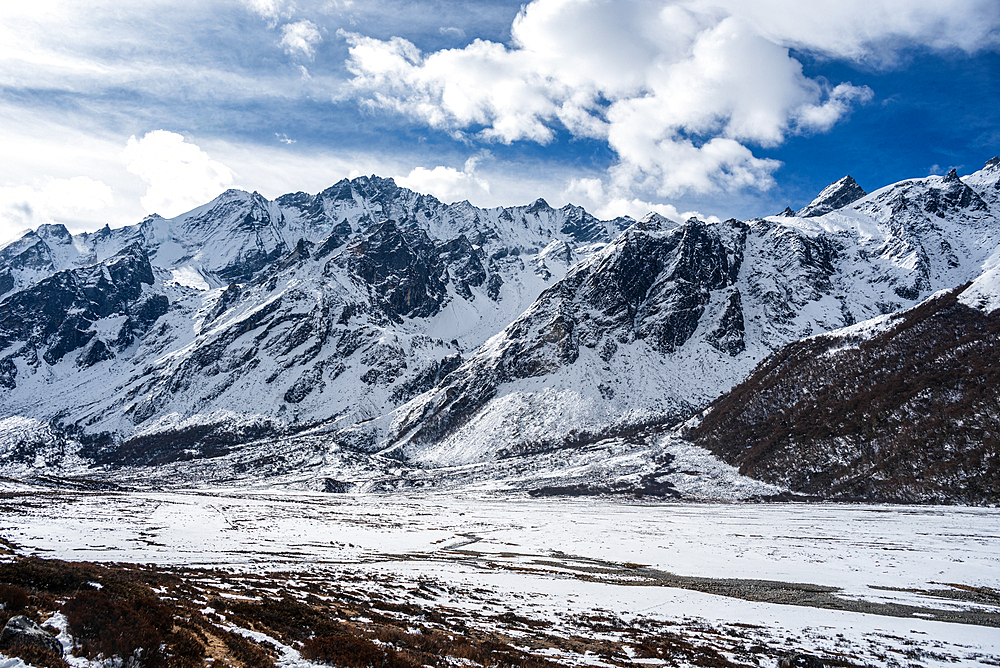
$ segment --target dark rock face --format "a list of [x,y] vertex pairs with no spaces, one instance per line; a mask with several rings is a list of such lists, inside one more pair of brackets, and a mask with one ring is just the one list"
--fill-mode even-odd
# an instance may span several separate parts
[[332,493],[339,494],[348,493],[354,486],[352,483],[340,481],[330,478],[326,478],[323,482],[323,491],[327,493]]
[[603,223],[580,207],[566,205],[561,210],[567,214],[561,230],[564,234],[568,235],[577,242],[584,243],[591,243],[606,238],[607,232]]
[[734,286],[729,293],[726,308],[714,329],[706,335],[706,340],[718,350],[734,357],[746,349],[744,337],[745,333],[745,326],[740,289]]
[[63,656],[63,649],[59,641],[26,616],[20,615],[10,618],[0,634],[0,651],[17,647],[30,647],[52,652],[59,657]]
[[241,294],[241,290],[237,284],[231,283],[223,292],[211,310],[207,313],[203,322],[202,329],[204,329],[215,321],[238,301]]
[[889,329],[869,339],[820,336],[792,343],[771,357],[751,377],[712,404],[706,418],[685,436],[753,477],[788,487],[794,492],[834,499],[864,499],[873,501],[995,504],[1000,500],[1000,411],[1000,351],[995,344],[1000,332],[1000,313],[987,315],[959,303],[955,291],[898,315]]
[[819,658],[813,655],[798,653],[794,653],[782,658],[778,663],[779,668],[825,668],[825,663]]
[[923,200],[923,210],[942,218],[950,211],[961,209],[968,209],[980,211],[986,211],[988,207],[978,194],[958,177],[956,170],[952,168],[943,179],[942,188],[929,189]]
[[381,302],[390,318],[397,320],[401,317],[428,317],[436,313],[445,299],[446,289],[435,247],[427,235],[421,230],[402,231],[393,221],[386,221],[374,229],[371,234],[350,248],[345,260],[350,271],[368,285],[374,302]]
[[478,252],[464,236],[436,245],[422,229],[402,229],[391,219],[375,227],[334,261],[347,266],[351,273],[368,286],[373,303],[381,304],[387,316],[397,322],[402,318],[426,318],[436,314],[448,298],[447,284],[452,281],[457,294],[466,299],[473,299],[471,288],[483,285],[488,277]]
[[862,198],[867,194],[850,175],[848,175],[824,189],[811,203],[796,213],[798,217],[809,217],[820,216],[848,205]]
[[471,288],[482,286],[487,279],[486,271],[480,259],[480,255],[466,237],[463,235],[455,239],[438,245],[438,253],[440,260],[447,268],[449,278],[454,281],[456,292],[465,299],[473,299]]
[[[641,339],[665,355],[676,350],[694,334],[714,291],[734,287],[742,259],[740,246],[749,228],[733,220],[725,224],[732,237],[724,240],[719,228],[693,219],[668,233],[635,227],[623,233],[598,259],[575,268],[566,278],[542,293],[533,306],[504,331],[496,353],[476,356],[446,378],[435,391],[436,396],[402,422],[399,431],[418,443],[432,442],[461,425],[495,395],[499,384],[548,374],[577,360],[583,346],[611,356],[618,345]],[[714,343],[733,355],[741,349],[743,337],[742,309],[737,289],[726,297],[730,306],[713,331]]]
[[[154,277],[148,259],[140,247],[132,246],[106,261],[91,267],[60,272],[27,289],[13,294],[0,304],[0,347],[9,347],[18,342],[24,343],[14,354],[33,364],[39,355],[50,365],[72,352],[91,344],[77,359],[78,366],[88,366],[113,356],[112,349],[122,349],[151,327],[152,323],[167,311],[168,304],[166,296],[144,294],[143,285],[153,285]],[[98,320],[111,316],[125,316],[115,338],[108,341],[97,340],[93,324]],[[15,380],[4,373],[4,383],[7,387]]]

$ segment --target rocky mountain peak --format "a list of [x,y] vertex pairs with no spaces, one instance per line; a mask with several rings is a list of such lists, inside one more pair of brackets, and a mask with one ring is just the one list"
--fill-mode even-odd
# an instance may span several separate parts
[[528,207],[526,211],[529,213],[547,212],[553,210],[551,206],[542,198],[538,198],[530,205]]
[[633,228],[645,231],[665,231],[673,228],[677,226],[674,222],[670,220],[658,213],[654,212],[649,212],[638,221],[633,224]]
[[39,237],[48,241],[63,244],[72,243],[72,235],[64,225],[60,224],[43,224],[37,228],[36,233]]
[[867,195],[866,191],[858,185],[852,176],[848,175],[828,186],[808,205],[798,211],[796,215],[801,218],[820,216],[848,205]]

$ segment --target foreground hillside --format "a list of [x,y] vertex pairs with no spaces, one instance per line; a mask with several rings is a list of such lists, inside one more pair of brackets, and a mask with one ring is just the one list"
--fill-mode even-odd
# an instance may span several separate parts
[[966,303],[976,299],[978,284],[939,295],[913,309],[833,333],[794,342],[766,362],[734,390],[714,402],[686,438],[739,468],[742,474],[783,486],[796,492],[835,499],[950,503],[999,504],[1000,498],[1000,318],[995,290],[986,312]]
[[346,496],[213,490],[177,493],[50,488],[0,482],[5,508],[0,534],[0,618],[26,613],[56,636],[75,668],[107,668],[119,654],[123,665],[318,668],[322,666],[527,666],[636,667],[653,665],[775,668],[784,659],[806,666],[994,666],[1000,658],[998,579],[996,569],[998,509],[864,506],[859,504],[680,504],[591,499],[533,499],[491,495],[406,493]]

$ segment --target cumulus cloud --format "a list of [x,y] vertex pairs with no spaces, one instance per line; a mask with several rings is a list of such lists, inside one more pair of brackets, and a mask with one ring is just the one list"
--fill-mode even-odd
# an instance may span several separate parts
[[417,167],[410,171],[408,175],[395,177],[396,184],[418,192],[430,194],[447,203],[463,200],[477,201],[490,194],[489,183],[475,174],[478,158],[469,158],[461,171],[451,167],[437,166],[432,169]]
[[82,176],[66,179],[45,179],[40,184],[0,187],[0,243],[10,240],[25,230],[46,223],[64,223],[73,227],[76,220],[83,214],[106,210],[114,204],[113,189],[103,182]]
[[146,193],[139,199],[145,211],[171,217],[183,213],[212,199],[234,183],[234,173],[223,164],[211,159],[208,154],[194,144],[186,142],[182,135],[164,130],[148,132],[138,141],[135,136],[130,137],[122,154],[122,158],[128,171],[140,177],[148,186]]
[[322,41],[322,36],[316,24],[308,20],[304,20],[282,26],[282,38],[279,44],[283,47],[286,53],[290,55],[311,60],[315,57],[315,46]]
[[637,220],[650,213],[656,213],[674,222],[681,223],[693,217],[708,221],[718,221],[717,217],[704,215],[696,211],[680,211],[672,204],[654,203],[626,195],[621,188],[612,188],[612,192],[606,192],[603,181],[598,178],[572,178],[562,195],[565,199],[574,204],[582,206],[601,219],[612,219],[624,216],[629,216]]
[[779,146],[789,135],[826,131],[874,94],[869,88],[808,78],[790,49],[808,51],[823,57],[888,64],[902,45],[973,50],[1000,46],[1000,14],[990,0],[819,0],[805,4],[797,0],[631,0],[537,0],[523,7],[512,25],[510,45],[478,39],[463,48],[425,53],[399,36],[384,41],[356,33],[338,33],[348,42],[352,91],[368,106],[396,111],[458,136],[501,142],[528,141],[548,144],[563,127],[575,136],[605,140],[619,158],[610,175],[617,188],[643,187],[667,196],[724,189],[769,188],[778,162],[757,157],[752,149]]

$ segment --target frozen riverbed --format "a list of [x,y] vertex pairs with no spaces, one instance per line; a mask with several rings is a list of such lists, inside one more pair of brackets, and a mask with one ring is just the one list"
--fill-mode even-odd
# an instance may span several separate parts
[[698,504],[586,499],[532,499],[516,496],[410,494],[406,495],[248,494],[235,490],[183,493],[107,493],[47,491],[10,485],[0,521],[0,535],[17,546],[18,553],[70,560],[212,567],[256,577],[282,570],[288,578],[349,575],[356,581],[436,582],[435,604],[494,615],[507,611],[544,620],[600,614],[636,624],[648,619],[715,628],[753,627],[757,644],[880,664],[923,665],[1000,661],[1000,510],[979,508],[871,506],[820,504]]

